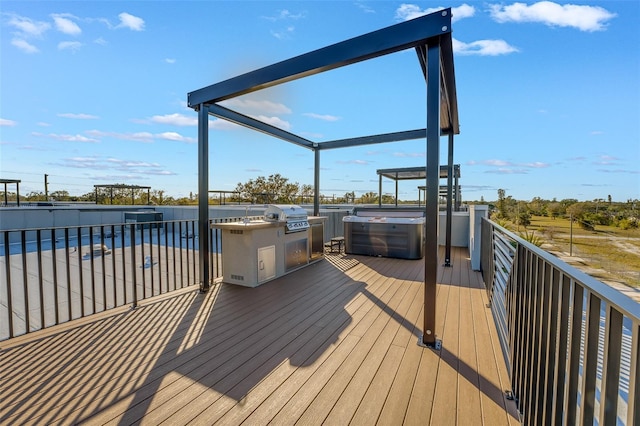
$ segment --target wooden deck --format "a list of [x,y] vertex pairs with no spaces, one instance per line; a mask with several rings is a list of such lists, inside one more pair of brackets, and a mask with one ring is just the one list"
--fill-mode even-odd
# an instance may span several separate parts
[[422,325],[424,262],[328,253],[324,260],[254,289],[220,283],[204,296],[191,288],[143,302],[136,310],[122,308],[0,343],[0,424],[161,424],[328,424],[333,425],[406,424],[425,425],[518,424],[515,406],[503,396],[509,382],[480,274],[471,270],[466,249],[452,249],[452,268],[440,268],[437,298],[437,337],[443,340],[440,352],[417,345]]

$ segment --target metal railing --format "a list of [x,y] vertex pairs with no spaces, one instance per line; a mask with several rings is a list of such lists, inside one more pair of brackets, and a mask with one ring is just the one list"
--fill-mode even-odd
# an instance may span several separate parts
[[481,259],[483,275],[511,381],[511,394],[517,401],[524,425],[579,424],[615,425],[619,424],[640,425],[640,384],[638,362],[640,347],[640,304],[614,289],[576,269],[492,222],[483,218]]
[[[128,304],[135,308],[139,301],[197,283],[197,265],[196,220],[170,221],[12,230],[0,230],[0,340],[6,339]],[[219,247],[216,233],[211,231],[212,247]],[[216,276],[219,262],[211,261],[212,276]]]

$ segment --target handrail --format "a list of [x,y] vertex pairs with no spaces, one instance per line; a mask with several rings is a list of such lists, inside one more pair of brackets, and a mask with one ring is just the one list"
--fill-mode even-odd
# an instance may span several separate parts
[[[162,221],[5,230],[0,230],[0,341],[103,311],[125,305],[135,308],[141,300],[189,286],[195,286],[198,281],[196,276],[197,266],[196,220],[170,220]],[[220,247],[218,230],[211,229],[208,237],[217,251],[211,251],[211,278],[221,276],[220,265],[217,259]]]
[[640,304],[620,292],[577,269],[487,219],[483,219],[481,264],[491,306],[511,380],[511,391],[517,402],[524,424],[593,424],[595,419],[600,425],[640,423],[640,385],[638,361],[640,349]]

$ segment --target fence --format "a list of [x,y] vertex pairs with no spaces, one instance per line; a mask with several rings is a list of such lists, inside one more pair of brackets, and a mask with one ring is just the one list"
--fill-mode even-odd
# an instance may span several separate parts
[[591,424],[608,425],[623,424],[634,425],[640,423],[640,385],[638,363],[640,348],[640,304],[612,288],[572,267],[485,218],[482,225],[482,269],[507,366],[510,374],[512,395],[516,400],[525,425],[552,424]]
[[[98,225],[0,231],[0,341],[124,305],[135,306],[141,300],[196,284],[198,267],[197,221],[192,220],[143,222],[107,225]],[[221,236],[219,230],[210,228],[210,277],[215,278],[222,276],[221,257]],[[223,218],[216,221],[234,221],[238,218]]]

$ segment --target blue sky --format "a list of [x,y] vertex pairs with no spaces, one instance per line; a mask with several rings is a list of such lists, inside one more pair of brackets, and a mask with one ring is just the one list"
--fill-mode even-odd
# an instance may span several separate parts
[[[197,114],[186,106],[187,93],[234,76],[444,7],[452,7],[456,76],[461,133],[455,139],[454,161],[461,166],[463,200],[496,200],[499,187],[517,199],[546,198],[590,200],[611,196],[616,202],[640,198],[640,7],[638,0],[560,3],[536,2],[254,1],[155,1],[120,2],[4,1],[0,2],[0,178],[22,180],[19,192],[44,191],[44,174],[49,174],[49,191],[66,190],[74,196],[90,192],[95,184],[123,183],[150,186],[177,198],[197,192]],[[406,51],[286,84],[233,100],[228,106],[318,142],[426,127],[425,86],[414,51]],[[210,190],[231,190],[246,180],[278,173],[298,184],[313,184],[313,152],[212,118],[210,125]],[[377,169],[425,165],[425,140],[326,151],[321,154],[321,193],[328,196],[378,191]],[[417,199],[419,181],[405,181],[399,187],[400,199]],[[447,163],[447,138],[441,138],[441,164]],[[383,180],[383,193],[395,193],[394,181]]]

